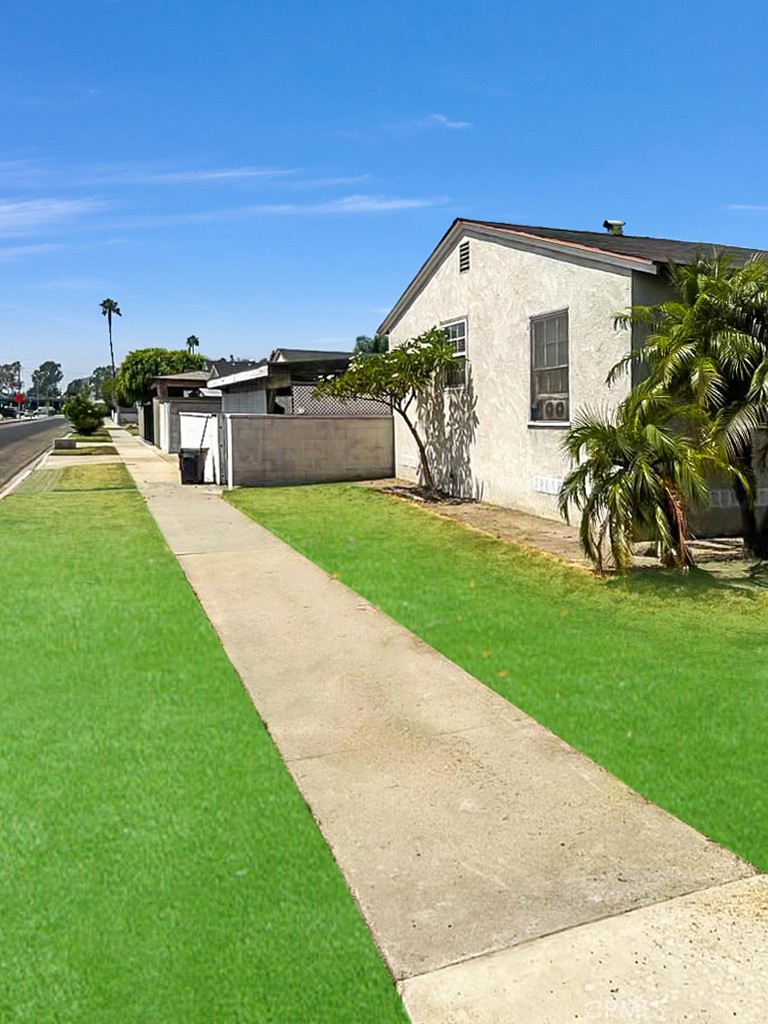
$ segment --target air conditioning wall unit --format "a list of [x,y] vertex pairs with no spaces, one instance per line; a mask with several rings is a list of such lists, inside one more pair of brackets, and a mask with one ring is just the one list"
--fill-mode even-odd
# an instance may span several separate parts
[[543,421],[563,421],[567,422],[569,419],[569,401],[567,395],[539,395],[537,405],[538,413],[538,420]]

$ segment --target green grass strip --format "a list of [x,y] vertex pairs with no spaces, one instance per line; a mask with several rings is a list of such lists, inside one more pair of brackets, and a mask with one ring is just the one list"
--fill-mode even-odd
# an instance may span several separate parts
[[135,484],[127,469],[123,464],[110,463],[105,465],[90,465],[68,466],[59,471],[59,478],[55,487],[55,491],[76,491],[126,489],[135,489]]
[[761,868],[768,871],[768,803],[765,799],[768,759],[768,595],[760,586],[742,590],[699,570],[684,576],[667,572],[641,573],[624,580],[603,581],[369,489],[347,485],[240,490],[229,493],[230,501],[461,666],[649,798]]
[[112,444],[89,444],[74,448],[54,448],[51,454],[55,456],[72,456],[95,455],[117,455],[117,449]]
[[405,1021],[405,1013],[333,859],[185,579],[135,490],[91,490],[14,494],[0,504],[1,564],[19,569],[8,576],[3,610],[4,670],[0,679],[0,769],[0,1019],[5,1024],[284,1024]]
[[40,469],[30,473],[16,489],[16,493],[30,494],[47,492],[55,489],[64,471],[63,469],[47,469]]
[[69,466],[53,469],[46,468],[37,470],[29,475],[17,489],[17,493],[28,495],[53,491],[75,491],[136,489],[133,480],[123,464],[109,463],[111,464]]

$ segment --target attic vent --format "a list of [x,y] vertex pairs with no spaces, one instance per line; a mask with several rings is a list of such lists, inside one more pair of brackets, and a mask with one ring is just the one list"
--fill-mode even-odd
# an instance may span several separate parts
[[468,240],[461,243],[459,247],[459,272],[467,272],[470,268],[470,244]]

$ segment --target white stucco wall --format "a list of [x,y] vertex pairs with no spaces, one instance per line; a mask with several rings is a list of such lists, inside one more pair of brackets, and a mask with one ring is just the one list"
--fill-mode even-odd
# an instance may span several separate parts
[[[632,303],[632,272],[626,269],[572,262],[477,238],[470,239],[471,264],[469,272],[459,273],[457,248],[461,238],[389,333],[392,347],[437,325],[460,319],[467,320],[467,348],[471,371],[468,388],[445,391],[437,396],[437,412],[423,419],[440,484],[444,489],[558,519],[555,494],[568,467],[558,449],[566,427],[530,425],[530,317],[566,309],[569,314],[569,375],[571,417],[582,406],[613,406],[628,393],[629,377],[608,389],[605,375],[631,344],[629,332],[613,329],[614,314]],[[415,445],[399,417],[395,417],[397,475],[415,480],[418,463]]]

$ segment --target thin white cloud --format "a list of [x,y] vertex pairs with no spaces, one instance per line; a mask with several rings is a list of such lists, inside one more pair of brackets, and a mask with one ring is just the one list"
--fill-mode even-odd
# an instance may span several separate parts
[[59,249],[64,246],[52,243],[43,243],[45,244],[13,246],[0,246],[0,263],[8,263],[22,260]]
[[53,321],[80,327],[92,328],[92,323],[86,321],[67,318],[45,312],[38,308],[27,307],[4,302],[0,304],[0,308],[7,309],[23,313],[27,315]]
[[0,92],[0,102],[3,106],[24,107],[31,107],[48,106],[54,108],[69,108],[90,102],[96,97],[102,94],[102,89],[82,85],[75,83],[57,82],[52,89],[44,92],[30,93],[15,93],[7,89]]
[[39,184],[46,179],[46,174],[42,166],[28,159],[0,161],[0,184],[15,187],[20,186],[24,187]]
[[471,127],[471,123],[467,122],[451,120],[440,114],[434,114],[425,120],[439,126],[454,130],[463,130]]
[[402,139],[426,133],[435,130],[466,130],[472,125],[468,122],[453,120],[441,114],[431,114],[416,120],[382,125],[380,131],[385,135],[394,139]]
[[390,197],[374,195],[351,195],[345,197],[314,204],[284,203],[273,203],[236,207],[192,213],[164,214],[137,217],[119,224],[112,224],[111,228],[141,228],[216,223],[239,220],[250,217],[344,215],[383,213],[424,208],[447,203],[447,197]]
[[292,177],[300,172],[294,168],[261,167],[247,166],[209,168],[174,166],[162,161],[79,164],[56,164],[26,159],[0,161],[0,184],[21,188],[54,184],[58,187],[87,187],[97,185],[123,184],[146,185],[221,184],[247,182],[268,182]]
[[98,186],[101,190],[113,186],[235,186],[260,185],[285,188],[293,191],[359,185],[371,179],[370,173],[347,176],[314,176],[307,169],[251,166],[208,168],[175,167],[163,162],[143,162],[81,165],[67,164],[57,165],[25,159],[0,161],[0,187],[20,191],[82,188]]
[[768,212],[768,205],[750,204],[729,204],[724,208],[728,211],[766,212]]
[[108,286],[105,282],[95,278],[79,277],[67,277],[38,282],[38,287],[44,289],[66,291],[96,291],[101,290]]
[[203,170],[183,170],[160,172],[143,171],[125,172],[121,179],[129,182],[155,184],[186,184],[231,182],[251,180],[266,180],[294,175],[298,172],[294,169],[239,167],[238,168]]
[[385,139],[398,141],[436,130],[462,131],[472,127],[470,122],[455,120],[437,112],[418,119],[384,124],[368,130],[356,131],[344,131],[335,133],[341,137],[363,139],[369,141],[379,141]]
[[0,200],[0,236],[12,236],[32,233],[103,209],[105,205],[103,201],[94,198],[80,199],[57,199],[47,198],[31,200]]
[[297,209],[297,212],[316,213],[366,213],[385,212],[428,207],[441,204],[447,201],[445,197],[435,198],[417,198],[387,197],[371,195],[353,195],[334,200],[330,200],[324,203]]
[[365,174],[349,177],[333,177],[286,181],[282,183],[286,188],[294,190],[306,190],[323,187],[329,187],[359,184],[371,180],[371,174]]

